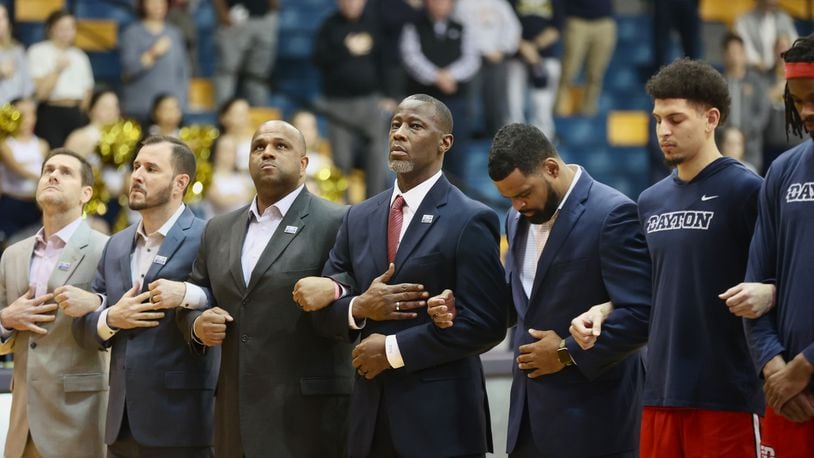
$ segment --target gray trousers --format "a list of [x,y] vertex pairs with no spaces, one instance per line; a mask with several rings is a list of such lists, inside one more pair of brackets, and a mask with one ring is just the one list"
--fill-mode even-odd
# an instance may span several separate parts
[[267,106],[269,93],[267,79],[271,73],[277,52],[279,15],[275,11],[262,17],[252,17],[242,24],[228,27],[220,26],[216,32],[215,39],[217,58],[214,80],[218,107],[236,95],[238,80],[242,77],[246,97],[252,106]]
[[356,165],[360,165],[365,173],[366,195],[371,196],[385,189],[387,172],[386,166],[387,156],[387,127],[384,114],[380,108],[378,94],[358,97],[338,98],[325,97],[324,108],[335,119],[341,120],[341,123],[329,120],[329,136],[334,164],[347,175]]

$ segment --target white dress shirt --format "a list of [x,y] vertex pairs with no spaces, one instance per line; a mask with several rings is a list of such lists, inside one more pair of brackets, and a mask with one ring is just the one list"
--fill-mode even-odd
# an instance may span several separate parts
[[[396,197],[400,194],[406,202],[403,208],[403,220],[399,237],[399,243],[400,243],[416,212],[426,196],[442,175],[441,170],[433,176],[406,192],[401,191],[396,180],[393,192],[390,198],[390,208]],[[395,335],[387,335],[385,341],[385,348],[388,361],[393,368],[399,368],[404,366],[404,362],[401,355]],[[352,314],[354,297],[348,310],[348,318],[349,326],[353,329],[361,329],[365,323],[357,323]]]
[[[49,280],[53,271],[67,244],[81,223],[82,219],[78,218],[51,236],[46,240],[43,227],[35,234],[35,243],[29,267],[29,284],[35,288],[34,297],[38,297],[47,293]],[[0,323],[0,338],[5,339],[12,335],[13,329],[6,329]],[[67,265],[66,269],[71,267]]]
[[529,224],[529,228],[526,241],[526,247],[520,273],[521,283],[527,297],[530,298],[540,256],[544,249],[551,231],[557,219],[560,212],[581,175],[581,167],[573,165],[567,165],[575,172],[571,183],[566,193],[559,204],[556,211],[549,221],[541,224]]
[[[148,234],[144,232],[143,220],[139,222],[135,238],[135,247],[131,259],[131,285],[137,286],[140,291],[144,286],[143,281],[151,265],[156,261],[156,257],[165,238],[185,209],[185,205],[181,204],[174,214],[155,232]],[[109,308],[105,308],[106,297],[101,295],[103,300],[101,307],[102,311],[97,322],[97,331],[100,337],[106,341],[113,337],[118,330],[111,329],[107,322]]]
[[[244,284],[248,285],[253,271],[262,253],[298,195],[302,192],[304,185],[300,186],[272,205],[265,209],[262,215],[258,212],[257,197],[253,199],[249,211],[249,222],[241,253],[241,262]],[[208,306],[208,299],[201,287],[186,281],[187,293],[189,308],[203,308]]]

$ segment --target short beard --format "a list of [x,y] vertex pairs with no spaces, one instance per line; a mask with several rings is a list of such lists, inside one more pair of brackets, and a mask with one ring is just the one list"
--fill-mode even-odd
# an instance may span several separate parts
[[556,192],[551,184],[547,182],[548,192],[548,198],[542,210],[536,212],[530,216],[526,217],[531,224],[542,224],[548,222],[555,214],[561,202],[561,197]]
[[172,183],[169,183],[165,188],[155,193],[154,201],[150,202],[150,196],[145,191],[144,195],[145,197],[143,202],[133,202],[132,200],[128,200],[128,207],[132,210],[137,211],[157,207],[165,204],[170,201],[172,193]]
[[390,170],[397,174],[413,172],[414,168],[414,162],[407,160],[390,160],[388,165]]

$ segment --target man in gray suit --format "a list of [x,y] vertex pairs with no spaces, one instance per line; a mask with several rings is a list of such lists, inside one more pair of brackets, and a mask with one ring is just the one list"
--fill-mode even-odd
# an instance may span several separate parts
[[84,205],[92,196],[93,173],[87,161],[73,152],[63,149],[51,151],[44,162],[36,193],[36,201],[43,211],[43,226],[36,235],[12,245],[4,252],[0,261],[0,321],[2,332],[1,354],[14,353],[12,405],[4,456],[11,458],[64,455],[68,451],[75,457],[97,457],[103,453],[103,417],[107,406],[108,354],[81,348],[71,334],[72,317],[93,311],[68,304],[62,309],[51,302],[55,295],[60,299],[64,284],[88,289],[107,239],[104,235],[91,229],[81,217]]
[[150,137],[143,142],[134,161],[129,194],[129,207],[140,212],[141,221],[112,236],[105,250],[92,286],[97,295],[88,293],[76,302],[86,301],[102,307],[97,311],[75,320],[74,335],[86,348],[111,349],[110,396],[105,437],[109,456],[211,457],[213,396],[217,373],[217,352],[200,355],[191,351],[178,327],[175,307],[168,307],[158,279],[183,280],[189,275],[205,223],[194,216],[182,201],[183,195],[195,176],[196,164],[194,155],[184,143],[172,137]]
[[[309,194],[303,183],[308,160],[302,133],[283,121],[269,121],[260,126],[252,138],[249,169],[257,191],[257,197],[246,207],[213,219],[208,223],[186,292],[195,291],[206,310],[183,311],[187,324],[185,331],[188,341],[202,352],[223,346],[215,413],[215,451],[217,456],[280,457],[344,457],[348,402],[352,386],[351,346],[318,336],[313,321],[319,316],[305,313],[292,301],[292,289],[299,278],[320,274],[346,209]],[[184,283],[165,287],[167,294],[176,298],[182,295]]]

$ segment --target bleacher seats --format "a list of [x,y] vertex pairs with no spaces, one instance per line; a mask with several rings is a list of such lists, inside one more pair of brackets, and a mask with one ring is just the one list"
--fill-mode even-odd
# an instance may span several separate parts
[[25,0],[23,1],[18,1],[14,3],[14,11],[15,21],[20,22],[41,22],[45,20],[50,13],[56,10],[64,8],[65,4],[65,0]]

